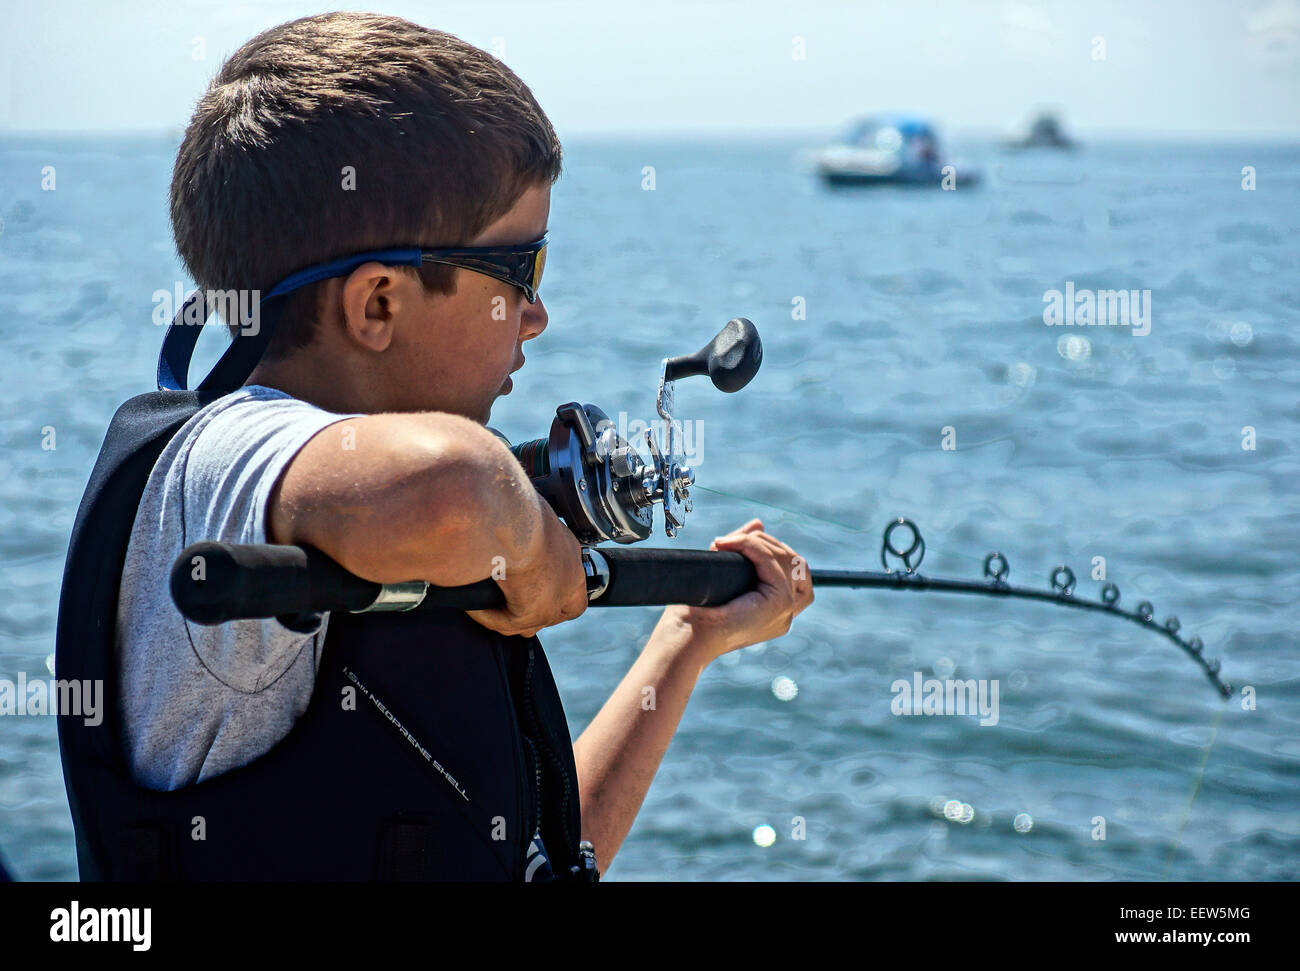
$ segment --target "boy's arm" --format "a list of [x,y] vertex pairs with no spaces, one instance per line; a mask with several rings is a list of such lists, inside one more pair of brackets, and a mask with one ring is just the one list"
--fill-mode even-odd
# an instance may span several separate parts
[[536,492],[513,455],[497,437],[473,421],[441,412],[366,415],[334,423],[315,435],[290,462],[270,499],[267,532],[270,542],[313,545],[357,575],[380,583],[422,579],[439,586],[465,585],[495,574],[508,602],[506,609],[470,612],[479,623],[502,633],[530,636],[541,628],[581,615],[588,603],[578,543]]
[[637,661],[573,747],[579,782],[583,838],[593,843],[599,868],[606,871],[629,831],[702,671],[711,661],[729,651],[788,633],[793,618],[814,600],[806,565],[789,547],[762,531],[762,523],[755,519],[735,533],[715,540],[710,548],[741,552],[753,562],[759,579],[759,588],[717,608],[667,607]]

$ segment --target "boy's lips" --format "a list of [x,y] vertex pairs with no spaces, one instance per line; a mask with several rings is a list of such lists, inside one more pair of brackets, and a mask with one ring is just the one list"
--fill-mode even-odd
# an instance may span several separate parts
[[[502,386],[501,394],[508,394],[513,388],[513,380],[508,374],[505,379]],[[521,369],[527,360],[521,355],[518,363],[510,370],[510,375]]]
[[[513,388],[513,380],[508,374],[505,379],[502,386],[502,394],[508,394]],[[512,368],[510,373],[512,374],[522,368],[524,361],[521,360],[519,364]]]

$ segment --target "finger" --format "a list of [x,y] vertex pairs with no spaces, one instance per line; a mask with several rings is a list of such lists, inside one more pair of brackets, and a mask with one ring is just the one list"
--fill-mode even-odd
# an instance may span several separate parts
[[[782,562],[797,594],[801,590],[811,588],[810,568],[807,563],[792,547],[770,534],[763,532],[762,536],[773,544],[774,548],[778,550]],[[798,578],[794,577],[796,572],[802,575]]]
[[582,615],[589,606],[589,601],[586,588],[585,577],[581,584],[574,590],[566,601],[562,612],[564,620],[570,620]]
[[798,555],[792,547],[778,538],[767,533],[763,534],[774,541],[788,556],[792,558]]
[[788,576],[783,567],[781,560],[784,554],[760,536],[751,533],[736,537],[723,537],[718,547],[742,553],[754,564],[760,587],[767,586],[780,597],[793,599],[793,594]]
[[760,530],[746,535],[752,535],[763,540],[765,544],[780,552],[788,558],[795,555],[793,549],[771,534]]
[[761,531],[762,527],[761,521],[757,519],[753,519],[727,534],[723,536],[715,537],[715,542],[722,539],[737,538],[757,531]]
[[718,537],[719,541],[732,545],[739,544],[756,544],[756,547],[775,554],[783,555],[783,551],[770,535],[758,530],[753,531],[734,533],[724,537]]
[[796,591],[796,596],[797,606],[796,613],[800,613],[813,603],[815,596],[814,587],[810,576],[797,582]]
[[527,613],[514,613],[508,608],[495,608],[486,610],[466,611],[467,616],[484,626],[506,636],[516,636],[531,637],[541,630],[580,616],[589,606],[584,577],[579,583],[570,587],[569,591],[557,609],[550,609],[543,612],[534,610]]
[[786,544],[781,544],[787,553],[787,559],[791,567],[791,576],[798,590],[812,589],[811,568],[806,559]]
[[503,635],[510,636],[514,634],[517,628],[515,619],[502,610],[493,609],[491,610],[483,610],[465,611],[466,615],[480,625]]
[[754,539],[780,567],[785,576],[787,583],[792,583],[792,574],[794,567],[794,558],[784,545],[766,533],[749,534]]
[[760,532],[751,532],[730,535],[718,538],[717,542],[720,547],[724,546],[738,550],[743,549],[760,552],[764,555],[774,555],[778,549]]
[[802,611],[813,599],[813,586],[810,567],[806,560],[791,547],[774,537],[770,537],[782,551],[783,562],[790,578],[795,598],[799,605],[798,611]]
[[759,538],[773,550],[775,555],[784,563],[788,564],[792,562],[797,555],[792,549],[770,534],[765,532],[758,534]]
[[[811,599],[811,583],[806,562],[788,546],[769,534],[763,533],[758,536],[769,550],[782,571],[783,589],[788,595],[790,604],[795,613],[801,611]],[[796,572],[801,575],[796,579]]]
[[752,521],[744,525],[729,533],[715,537],[710,546],[710,549],[716,550],[718,542],[733,542],[753,533],[753,531],[747,528],[757,521]]
[[760,519],[754,518],[725,535],[732,537],[746,535],[758,531],[762,531],[763,525]]
[[465,611],[467,615],[481,624],[506,636],[529,636],[537,631],[559,621],[549,611],[545,613],[534,610],[525,612],[512,610],[508,604],[507,607],[473,611]]

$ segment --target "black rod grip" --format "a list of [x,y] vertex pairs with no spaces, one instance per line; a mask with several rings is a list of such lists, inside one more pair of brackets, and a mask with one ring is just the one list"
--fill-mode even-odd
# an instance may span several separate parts
[[359,610],[372,603],[382,586],[351,574],[319,550],[302,546],[200,542],[185,548],[172,567],[170,585],[173,600],[184,616],[199,624],[213,625],[237,619],[265,618],[337,610]]
[[[322,552],[311,547],[256,544],[243,545],[203,542],[186,547],[173,565],[170,584],[173,599],[183,615],[197,624],[214,625],[240,619],[256,619],[336,611],[357,611],[372,605],[382,586],[353,575]],[[739,553],[676,549],[612,547],[599,549],[609,565],[610,581],[605,591],[591,606],[681,605],[712,606],[723,604],[758,585],[752,563]],[[459,587],[430,587],[421,606],[471,610],[504,607],[504,594],[491,579]]]
[[[182,614],[195,623],[213,625],[241,619],[257,619],[337,611],[357,611],[372,605],[382,585],[353,575],[325,554],[311,547],[256,544],[243,545],[203,542],[186,547],[173,565],[170,582],[173,600]],[[458,587],[429,587],[421,606],[473,610],[505,607],[505,596],[493,580],[489,579]]]
[[617,546],[597,549],[609,564],[610,580],[607,589],[593,605],[621,606],[684,604],[699,606],[717,606],[757,587],[757,577],[752,563],[743,555],[734,552]]

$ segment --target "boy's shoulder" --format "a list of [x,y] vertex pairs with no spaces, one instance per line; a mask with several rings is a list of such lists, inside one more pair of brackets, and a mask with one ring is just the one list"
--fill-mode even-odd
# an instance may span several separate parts
[[150,475],[138,507],[135,540],[157,542],[169,534],[180,541],[265,542],[265,507],[278,479],[300,449],[322,429],[353,416],[333,413],[274,388],[248,385],[211,402],[196,411],[162,451]]
[[258,385],[242,387],[207,404],[198,410],[178,432],[163,457],[174,461],[183,455],[187,463],[212,461],[222,465],[230,461],[233,454],[242,454],[261,449],[282,449],[296,443],[300,448],[305,441],[297,442],[303,433],[312,434],[327,425],[351,416],[331,413],[280,390]]

